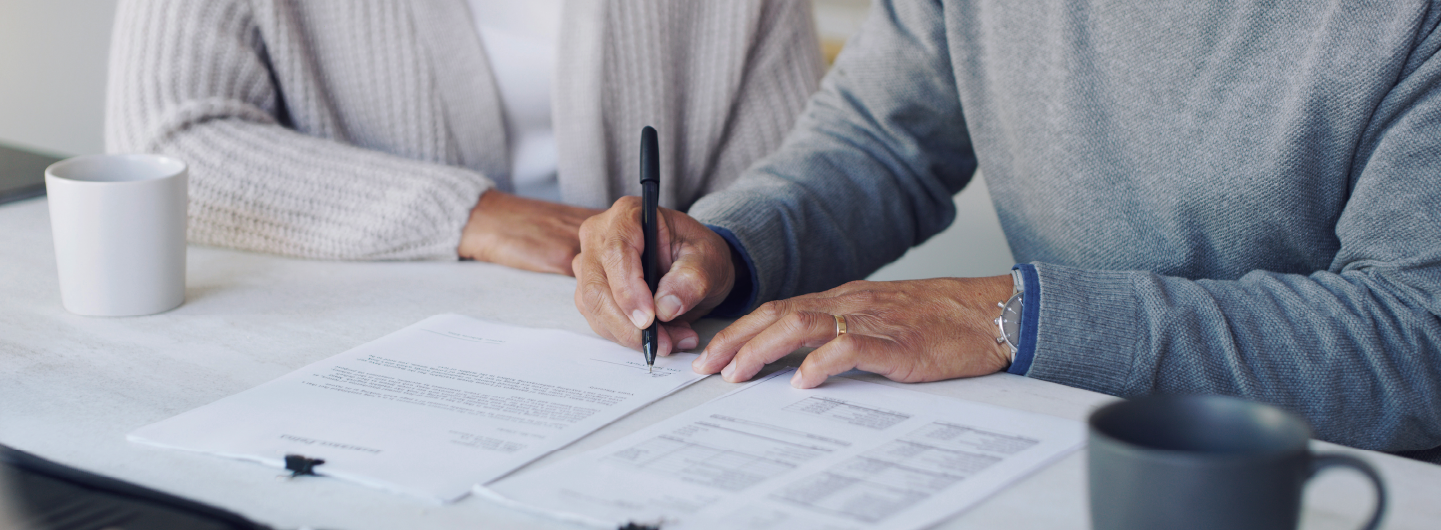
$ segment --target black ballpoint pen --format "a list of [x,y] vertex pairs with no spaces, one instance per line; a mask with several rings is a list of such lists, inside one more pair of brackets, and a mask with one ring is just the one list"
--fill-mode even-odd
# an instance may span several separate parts
[[[642,257],[645,278],[652,296],[656,292],[660,275],[658,268],[658,231],[657,216],[659,185],[659,158],[657,134],[653,127],[647,126],[642,129],[640,159],[640,180],[642,191],[642,225],[644,236],[644,247]],[[656,315],[650,326],[642,330],[642,348],[649,372],[653,371],[658,345],[658,315]]]

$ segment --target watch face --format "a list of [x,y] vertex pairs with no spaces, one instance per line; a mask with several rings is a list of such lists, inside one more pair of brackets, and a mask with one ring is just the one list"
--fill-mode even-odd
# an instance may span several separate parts
[[1022,293],[1016,293],[1005,305],[1000,320],[1000,328],[1006,341],[1013,347],[1018,347],[1020,334],[1021,323]]

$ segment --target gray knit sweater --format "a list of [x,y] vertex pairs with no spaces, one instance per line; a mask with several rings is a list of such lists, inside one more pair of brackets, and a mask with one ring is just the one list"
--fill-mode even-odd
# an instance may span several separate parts
[[781,149],[727,190],[697,202],[691,215],[733,232],[755,264],[759,301],[825,289],[866,275],[942,229],[955,217],[951,197],[982,167],[1013,253],[1039,271],[1040,313],[1035,355],[1029,376],[1122,396],[1162,393],[1222,393],[1270,402],[1306,415],[1320,438],[1366,448],[1413,450],[1441,446],[1441,56],[1441,3],[1422,0],[1061,2],[1048,0],[878,1],[862,33],[848,45]]
[[[508,152],[499,97],[465,0],[125,0],[119,5],[112,46],[107,108],[108,152],[161,152],[190,164],[190,239],[194,242],[314,258],[349,259],[454,259],[462,228],[480,194],[493,186],[510,189]],[[553,113],[559,153],[559,182],[565,203],[602,208],[621,195],[637,194],[638,132],[644,124],[660,130],[664,206],[684,209],[700,196],[728,185],[743,169],[778,145],[820,77],[820,60],[808,2],[787,0],[570,0],[565,3],[553,93]]]

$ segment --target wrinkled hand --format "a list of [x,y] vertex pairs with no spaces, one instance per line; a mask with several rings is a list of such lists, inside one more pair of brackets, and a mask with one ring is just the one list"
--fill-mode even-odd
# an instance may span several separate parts
[[[1009,366],[1009,347],[996,341],[999,331],[993,321],[1000,311],[997,305],[1013,293],[1010,275],[983,278],[949,278],[888,282],[854,281],[828,291],[768,303],[730,325],[715,336],[693,366],[695,372],[708,374],[720,371],[727,382],[742,382],[755,376],[765,366],[802,347],[819,347],[808,355],[790,382],[799,389],[820,386],[828,377],[854,369],[873,372],[899,382],[921,382],[991,374]],[[846,316],[848,332],[837,337],[834,315]]]
[[585,220],[602,211],[524,198],[492,189],[482,194],[463,231],[458,251],[460,258],[491,262],[525,270],[573,275],[572,260],[580,251],[578,229]]
[[639,197],[623,197],[605,212],[586,221],[580,230],[581,252],[575,259],[574,269],[578,280],[574,303],[595,332],[603,337],[632,348],[640,349],[640,330],[648,327],[654,317],[661,320],[657,354],[668,355],[673,351],[694,348],[698,343],[698,335],[689,325],[725,300],[734,283],[735,269],[729,245],[719,235],[685,214],[665,208],[658,209],[658,266],[663,275],[654,294],[645,281],[642,260],[644,237],[640,221],[641,201]]

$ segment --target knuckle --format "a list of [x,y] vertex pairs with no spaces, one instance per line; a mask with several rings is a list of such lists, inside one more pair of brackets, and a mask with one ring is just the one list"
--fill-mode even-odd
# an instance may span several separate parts
[[603,238],[605,234],[611,230],[612,226],[616,224],[616,216],[607,211],[603,213],[586,218],[580,222],[578,232],[583,240]]
[[599,257],[602,267],[608,270],[617,270],[625,263],[627,246],[623,238],[613,236],[608,238],[604,246],[604,250]]
[[712,338],[708,346],[708,349],[714,349],[719,350],[723,348],[729,343],[731,334],[724,330],[715,334]]
[[618,198],[612,205],[612,209],[623,208],[630,208],[639,207],[641,198],[637,196],[629,195]]
[[590,315],[600,315],[605,308],[605,304],[598,298],[590,298],[584,302],[584,312]]
[[716,333],[712,338],[710,342],[710,347],[715,348],[723,348],[729,345],[736,340],[736,336],[741,332],[732,327],[728,327]]
[[776,317],[784,313],[785,309],[785,302],[781,301],[770,301],[761,305],[755,312],[763,316],[770,317]]
[[586,281],[577,291],[577,295],[578,305],[582,299],[586,309],[593,313],[597,312],[603,306],[608,294],[608,286],[602,283],[594,281]]
[[625,256],[631,247],[630,242],[630,238],[623,234],[617,233],[612,233],[605,237],[603,244],[605,250],[609,257],[613,259],[619,259]]
[[794,312],[786,315],[779,320],[778,324],[783,332],[791,336],[804,334],[809,328],[812,321],[812,314],[803,312]]

